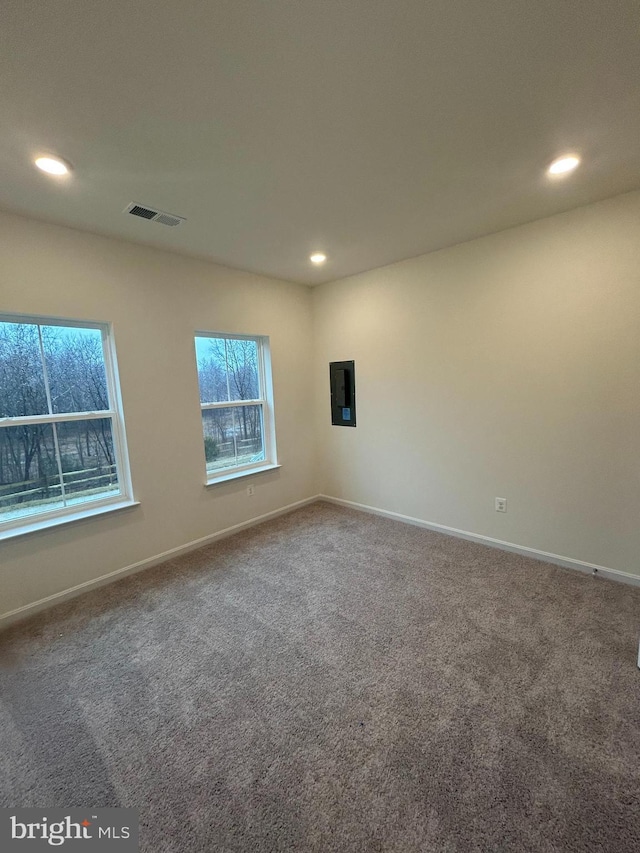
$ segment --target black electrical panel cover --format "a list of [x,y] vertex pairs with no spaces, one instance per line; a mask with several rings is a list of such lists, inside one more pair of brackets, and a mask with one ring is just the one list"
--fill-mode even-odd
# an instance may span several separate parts
[[332,425],[356,427],[355,377],[355,361],[350,361],[330,362],[331,413]]

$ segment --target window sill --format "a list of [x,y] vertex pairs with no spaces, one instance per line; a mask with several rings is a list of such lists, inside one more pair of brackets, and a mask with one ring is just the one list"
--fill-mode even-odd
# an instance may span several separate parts
[[274,463],[265,465],[259,467],[236,471],[214,478],[208,479],[205,485],[206,488],[245,477],[281,468],[281,464]]
[[85,509],[63,516],[46,519],[34,520],[9,529],[0,530],[0,542],[32,533],[44,531],[67,524],[93,518],[105,514],[141,505],[139,501],[131,500],[123,500],[116,503]]

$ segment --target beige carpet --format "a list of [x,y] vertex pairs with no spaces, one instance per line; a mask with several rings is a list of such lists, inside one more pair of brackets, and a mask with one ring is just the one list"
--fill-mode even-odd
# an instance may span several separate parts
[[635,666],[640,617],[640,589],[602,580],[321,502],[70,602],[1,635],[0,806],[133,806],[141,809],[143,851],[452,851],[593,851],[599,853],[636,853],[640,848],[640,673]]

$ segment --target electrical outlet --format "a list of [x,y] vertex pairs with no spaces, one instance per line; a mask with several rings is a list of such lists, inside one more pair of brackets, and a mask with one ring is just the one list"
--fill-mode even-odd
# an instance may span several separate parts
[[248,485],[247,488],[247,495],[249,496],[253,496],[255,492],[255,486],[253,485]]
[[502,512],[507,513],[507,499],[505,498],[495,497],[495,510],[498,512]]

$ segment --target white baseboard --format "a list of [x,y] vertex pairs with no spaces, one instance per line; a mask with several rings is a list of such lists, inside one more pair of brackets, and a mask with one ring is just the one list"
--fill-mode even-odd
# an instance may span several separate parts
[[351,501],[320,494],[319,499],[335,504],[384,517],[456,537],[461,538],[549,563],[633,585],[640,586],[640,576],[626,572],[531,548],[504,541],[412,517]]
[[83,583],[0,615],[0,630],[50,607],[127,576],[203,547],[274,518],[321,500],[460,538],[583,572],[634,585],[640,586],[640,576],[504,541],[347,500],[320,494],[288,505],[232,526]]
[[162,563],[230,536],[241,531],[320,500],[318,495],[296,502],[232,526],[143,560],[67,589],[0,615],[0,631],[18,621],[96,588],[106,585],[116,580]]

